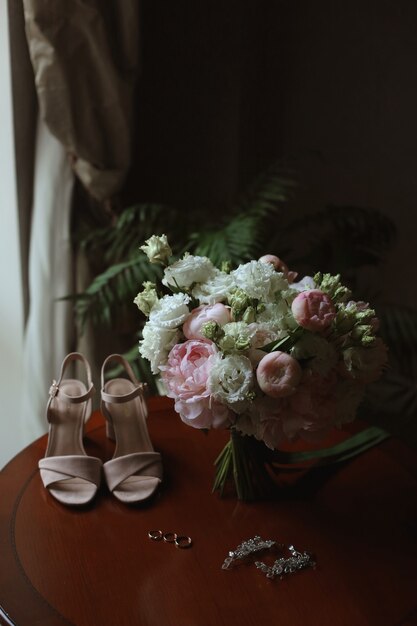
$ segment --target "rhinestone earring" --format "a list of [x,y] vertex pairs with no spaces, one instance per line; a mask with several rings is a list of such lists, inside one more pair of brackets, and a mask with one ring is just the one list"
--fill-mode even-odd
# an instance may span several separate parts
[[260,536],[256,536],[243,542],[234,550],[229,552],[222,565],[222,569],[228,569],[238,561],[242,561],[251,555],[267,549],[283,547],[283,545],[269,539],[264,541]]
[[255,561],[255,566],[263,572],[268,579],[273,579],[277,576],[283,577],[285,575],[310,567],[315,568],[316,563],[311,554],[307,552],[302,553],[296,550],[294,546],[291,544],[288,548],[290,552],[291,556],[287,558],[282,557],[276,560],[271,567],[260,561]]

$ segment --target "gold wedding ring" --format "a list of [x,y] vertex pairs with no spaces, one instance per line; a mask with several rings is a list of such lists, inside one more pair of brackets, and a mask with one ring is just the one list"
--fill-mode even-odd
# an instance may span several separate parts
[[163,537],[163,534],[161,530],[151,530],[149,531],[148,532],[148,537],[153,540],[156,541],[161,541]]
[[180,536],[176,537],[175,542],[174,542],[177,548],[186,549],[191,547],[192,543],[192,541],[191,537],[187,536]]
[[174,544],[177,548],[184,549],[190,548],[192,545],[192,541],[191,537],[183,535],[178,536],[176,532],[168,532],[164,533],[160,530],[148,530],[148,536],[151,540],[156,541],[160,541],[162,540],[167,543]]

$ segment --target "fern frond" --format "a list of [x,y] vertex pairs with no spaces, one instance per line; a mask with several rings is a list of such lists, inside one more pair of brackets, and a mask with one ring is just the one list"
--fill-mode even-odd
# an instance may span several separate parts
[[202,231],[196,230],[188,237],[188,249],[195,254],[209,257],[218,266],[224,261],[229,261],[234,265],[256,258],[265,248],[265,239],[270,219],[277,215],[284,201],[288,200],[295,185],[291,179],[284,174],[281,164],[275,164],[261,175],[240,198],[238,202],[226,215],[220,225],[209,227]]
[[260,175],[256,179],[241,196],[232,210],[233,215],[238,213],[250,214],[259,218],[264,218],[275,212],[278,208],[292,196],[297,184],[294,181],[294,173],[284,169],[280,162],[276,162]]
[[154,282],[160,281],[162,272],[160,267],[149,263],[145,255],[141,254],[131,260],[110,266],[107,270],[97,276],[83,293],[72,297],[75,302],[75,311],[82,330],[89,318],[93,324],[103,324],[108,325],[112,323],[115,314],[119,312],[121,308],[131,304],[134,296],[141,288],[142,283],[147,280]]
[[[307,258],[312,265],[316,259],[320,261],[320,253],[336,266],[336,270],[343,272],[344,268],[354,268],[366,264],[378,264],[386,253],[391,249],[396,237],[396,228],[394,222],[388,217],[379,211],[373,209],[347,206],[329,206],[321,211],[299,218],[292,223],[290,229],[290,235],[292,239],[302,238],[304,247],[308,249]],[[305,257],[299,260],[306,261]]]
[[179,226],[178,212],[174,209],[161,204],[143,203],[126,208],[121,214],[114,225],[92,231],[80,242],[82,247],[87,253],[94,254],[97,250],[103,252],[103,258],[106,264],[116,263],[136,255],[140,245],[153,234],[166,233],[171,241],[176,241]]

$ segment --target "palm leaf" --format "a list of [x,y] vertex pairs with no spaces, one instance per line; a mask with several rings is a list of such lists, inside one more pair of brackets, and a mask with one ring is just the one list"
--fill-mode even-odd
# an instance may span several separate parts
[[193,231],[189,237],[187,245],[189,250],[196,254],[209,257],[215,265],[220,265],[224,261],[229,261],[234,265],[256,258],[264,249],[266,232],[268,228],[268,221],[274,218],[279,213],[283,203],[289,198],[295,185],[279,163],[274,165],[261,175],[240,198],[238,202],[227,214],[220,224],[206,229]]
[[108,325],[113,322],[115,313],[120,312],[121,307],[131,306],[134,295],[140,290],[143,282],[148,280],[154,282],[161,279],[161,270],[159,266],[149,264],[146,256],[142,254],[134,258],[111,266],[95,278],[83,293],[71,297],[75,302],[75,311],[82,330],[89,318],[93,324],[101,324]]
[[175,242],[180,221],[177,211],[164,205],[151,203],[145,203],[135,205],[127,208],[122,212],[115,223],[107,227],[102,227],[92,231],[80,241],[81,247],[91,256],[98,251],[102,253],[105,265],[117,263],[135,255],[141,243],[155,233],[165,233]]
[[396,237],[396,228],[392,220],[382,213],[374,209],[346,206],[329,206],[321,211],[293,220],[289,230],[291,239],[295,241],[299,240],[303,241],[303,253],[301,257],[294,259],[295,263],[308,263],[315,269],[319,267],[323,270],[333,272],[343,272],[347,269],[351,270],[365,264],[378,264],[387,252],[391,249]]

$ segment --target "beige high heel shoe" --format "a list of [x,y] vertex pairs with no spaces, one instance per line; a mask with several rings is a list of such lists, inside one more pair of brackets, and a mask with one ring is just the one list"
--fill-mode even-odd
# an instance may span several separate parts
[[[47,405],[47,419],[49,423],[49,435],[45,457],[38,462],[42,481],[45,487],[56,500],[67,505],[82,505],[88,503],[96,494],[101,478],[102,461],[98,458],[87,456],[82,441],[84,424],[90,418],[92,410],[91,398],[95,390],[91,380],[91,371],[88,363],[84,356],[78,353],[70,353],[64,359],[58,381],[54,381],[49,391],[49,399]],[[68,363],[79,359],[85,366],[87,374],[88,390],[83,382],[75,379],[62,378]]]
[[[117,499],[125,503],[134,503],[147,499],[155,492],[162,480],[162,464],[160,454],[154,451],[149,435],[146,422],[147,414],[147,408],[143,393],[144,385],[137,380],[130,365],[121,355],[111,354],[103,363],[101,374],[101,411],[107,421],[106,429],[108,437],[116,440],[116,448],[112,459],[103,465],[104,473],[109,489]],[[104,376],[105,368],[112,361],[116,361],[123,366],[130,379],[116,378],[105,382]]]

